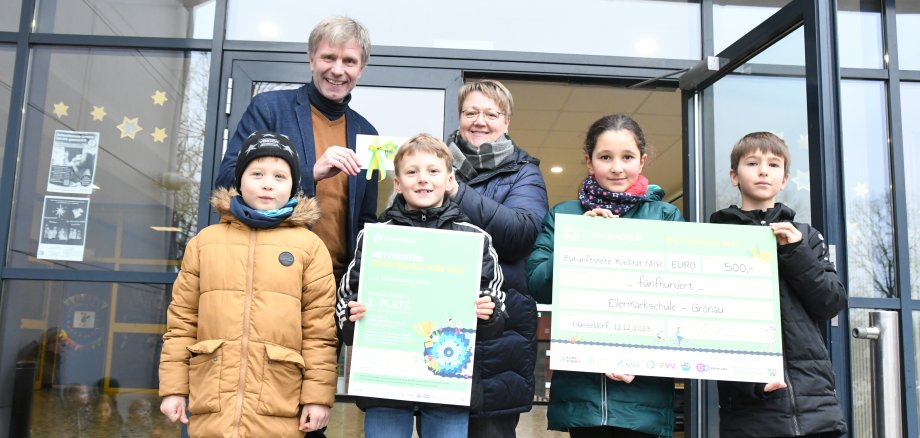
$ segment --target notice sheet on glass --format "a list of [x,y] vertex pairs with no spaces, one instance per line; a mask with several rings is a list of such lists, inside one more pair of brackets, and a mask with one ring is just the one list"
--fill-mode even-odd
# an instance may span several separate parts
[[479,233],[440,230],[390,225],[368,224],[364,231],[358,300],[367,306],[365,317],[356,323],[347,394],[380,398],[468,406],[470,402],[476,328],[475,302],[479,291],[484,236]]
[[784,380],[775,238],[769,227],[706,224],[624,219],[605,219],[573,215],[556,215],[553,275],[553,297],[550,364],[552,369],[700,379],[768,382]]
[[85,194],[92,194],[100,136],[99,132],[84,132],[56,130],[53,141],[51,159],[48,176],[47,191],[51,192]]
[[90,200],[85,198],[47,196],[44,199],[40,229],[40,236],[36,256],[40,259],[77,261],[83,261],[87,220]]

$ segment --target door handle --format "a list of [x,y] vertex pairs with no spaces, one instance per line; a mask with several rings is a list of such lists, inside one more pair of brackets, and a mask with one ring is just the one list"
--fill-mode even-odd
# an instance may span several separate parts
[[901,395],[902,388],[900,376],[900,329],[898,321],[898,312],[874,310],[869,312],[869,326],[852,328],[853,338],[869,340],[872,344],[870,351],[870,373],[872,377],[872,426],[876,437],[903,437]]

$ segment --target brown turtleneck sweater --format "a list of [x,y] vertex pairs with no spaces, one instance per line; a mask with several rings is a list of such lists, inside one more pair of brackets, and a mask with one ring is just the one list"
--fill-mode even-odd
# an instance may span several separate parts
[[[337,282],[343,275],[348,262],[346,251],[347,233],[346,229],[348,210],[348,176],[344,173],[338,173],[333,177],[322,180],[317,183],[316,194],[322,213],[322,219],[316,222],[313,227],[313,232],[317,234],[326,245],[332,258],[334,274]],[[346,146],[346,120],[345,115],[332,122],[327,118],[315,107],[311,106],[315,151],[317,159],[332,145]]]

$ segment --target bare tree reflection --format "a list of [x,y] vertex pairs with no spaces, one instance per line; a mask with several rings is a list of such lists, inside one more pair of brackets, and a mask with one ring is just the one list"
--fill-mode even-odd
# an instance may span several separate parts
[[914,191],[907,196],[912,196],[907,200],[908,208],[908,216],[907,220],[908,224],[908,251],[912,294],[912,298],[916,299],[920,299],[920,219],[914,213],[920,211],[920,191]]
[[[173,233],[174,239],[170,259],[178,261],[183,257],[185,247],[190,239],[197,233],[199,198],[202,162],[204,147],[210,57],[206,54],[192,53],[188,61],[182,108],[176,132],[175,163],[175,171],[180,177],[183,183],[168,188],[172,190],[172,225],[181,231]],[[173,269],[178,270],[178,264]]]
[[[881,298],[893,298],[898,296],[897,286],[895,249],[893,243],[893,232],[890,196],[873,199],[857,196],[848,203],[847,214],[847,255],[849,275],[849,288],[852,295],[859,296],[867,296]],[[916,243],[911,242],[912,247]]]

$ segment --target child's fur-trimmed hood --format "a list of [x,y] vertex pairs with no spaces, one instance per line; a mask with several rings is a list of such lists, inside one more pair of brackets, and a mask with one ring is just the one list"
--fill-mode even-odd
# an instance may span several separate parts
[[[321,212],[318,203],[315,198],[310,198],[299,193],[295,198],[297,202],[293,212],[280,226],[312,226],[321,216]],[[213,191],[210,199],[210,203],[218,213],[224,216],[228,215],[231,216],[230,207],[231,198],[240,194],[235,188],[218,188]]]

